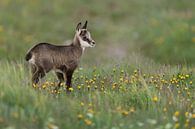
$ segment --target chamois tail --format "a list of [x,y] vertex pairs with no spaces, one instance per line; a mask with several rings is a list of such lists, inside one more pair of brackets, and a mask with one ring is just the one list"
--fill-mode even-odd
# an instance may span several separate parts
[[25,60],[28,61],[32,58],[32,53],[30,52],[28,52],[25,57]]

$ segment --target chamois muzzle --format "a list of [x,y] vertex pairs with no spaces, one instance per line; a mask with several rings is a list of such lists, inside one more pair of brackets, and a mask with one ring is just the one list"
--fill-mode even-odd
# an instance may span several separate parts
[[95,41],[91,41],[91,43],[90,43],[92,47],[95,47],[96,43],[95,45]]

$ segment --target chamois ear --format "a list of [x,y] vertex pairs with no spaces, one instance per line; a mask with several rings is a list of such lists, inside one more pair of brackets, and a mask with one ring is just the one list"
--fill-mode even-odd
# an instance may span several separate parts
[[78,31],[81,27],[81,23],[80,21],[77,25],[76,30]]
[[82,29],[86,29],[87,27],[88,22],[87,19],[83,27],[82,28]]

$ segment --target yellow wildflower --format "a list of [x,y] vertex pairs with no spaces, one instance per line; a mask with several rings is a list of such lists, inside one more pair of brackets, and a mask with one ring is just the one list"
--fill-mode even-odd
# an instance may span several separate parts
[[185,123],[184,126],[185,128],[189,127],[189,123]]
[[134,113],[135,112],[135,108],[133,107],[131,107],[130,110],[131,113]]
[[127,78],[124,82],[127,83],[129,82]]
[[124,116],[126,116],[130,113],[127,111],[123,111],[122,114]]
[[175,126],[176,129],[179,128],[180,124],[178,123],[176,123]]
[[79,119],[83,119],[83,115],[82,114],[78,114],[77,117]]
[[82,106],[84,106],[84,103],[82,102],[79,104]]
[[52,123],[48,123],[47,127],[50,129],[59,129],[58,126]]
[[120,79],[121,83],[123,80],[122,76]]
[[45,89],[46,87],[46,85],[42,85],[42,88]]
[[60,83],[60,86],[63,86],[63,83]]
[[186,74],[186,77],[189,78],[189,74]]
[[89,90],[90,86],[90,85],[88,85],[87,87]]
[[179,110],[178,112],[177,110],[174,114],[175,117],[178,117],[180,114]]
[[185,112],[185,117],[188,117],[189,116],[189,112]]
[[92,107],[92,103],[89,103],[88,106],[91,107]]
[[49,82],[47,81],[44,83],[47,85],[49,85]]
[[157,102],[158,101],[158,97],[156,96],[154,96],[153,99],[154,102]]
[[86,125],[92,125],[92,121],[88,119],[85,119],[84,121]]
[[33,83],[33,87],[36,88],[37,86],[37,85]]
[[195,118],[195,112],[193,115],[192,113],[192,118]]
[[94,113],[93,109],[88,109],[88,112],[93,114]]
[[73,91],[73,88],[70,88],[67,90],[72,91]]

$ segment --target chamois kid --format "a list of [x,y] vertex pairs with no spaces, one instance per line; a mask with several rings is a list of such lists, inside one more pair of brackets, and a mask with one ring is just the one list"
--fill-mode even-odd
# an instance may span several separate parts
[[92,38],[89,31],[87,29],[87,22],[88,24],[87,20],[83,26],[81,26],[81,22],[77,24],[76,31],[73,41],[70,45],[55,45],[48,43],[39,43],[31,48],[27,53],[25,57],[26,61],[30,62],[32,74],[32,82],[33,84],[37,84],[40,80],[42,78],[46,75],[49,71],[54,70],[57,77],[59,81],[58,86],[54,89],[57,90],[60,88],[60,84],[66,79],[66,88],[67,90],[72,87],[71,81],[74,70],[76,69],[79,63],[81,57],[85,48],[88,47],[93,47],[95,46],[95,42]]

